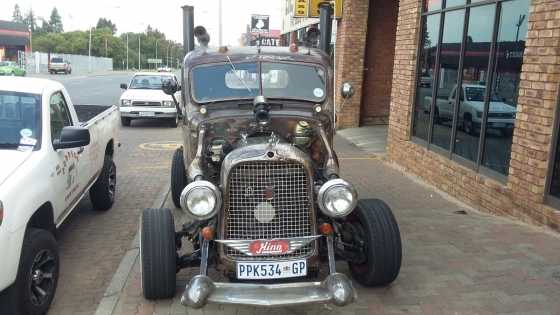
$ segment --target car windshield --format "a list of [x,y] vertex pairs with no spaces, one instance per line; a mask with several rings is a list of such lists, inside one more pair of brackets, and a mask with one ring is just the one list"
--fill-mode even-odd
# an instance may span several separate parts
[[53,63],[62,63],[64,62],[62,58],[52,58],[51,61]]
[[132,79],[129,89],[142,89],[161,90],[164,82],[168,81],[173,80],[172,76],[152,75],[137,75]]
[[16,66],[16,63],[12,61],[2,61],[1,63],[0,61],[0,66],[9,66],[11,67]]
[[326,95],[325,79],[326,75],[324,70],[318,66],[288,63],[281,63],[263,62],[261,68],[260,77],[257,63],[230,63],[215,65],[206,65],[193,68],[192,73],[192,96],[196,102],[202,103],[233,99],[252,98],[260,94],[262,85],[262,95],[269,98],[293,99],[317,102],[323,101]]
[[24,93],[19,93],[8,91],[0,91],[0,149],[20,149],[23,147],[37,147],[41,132],[41,96],[39,95]]
[[[467,87],[465,88],[467,101],[480,102],[484,102],[484,100],[486,88],[481,86],[482,87]],[[497,95],[493,94],[492,93],[490,101],[500,101],[500,100]]]

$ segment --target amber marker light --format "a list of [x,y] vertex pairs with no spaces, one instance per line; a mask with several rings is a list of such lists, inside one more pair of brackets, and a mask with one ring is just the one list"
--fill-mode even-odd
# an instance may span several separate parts
[[212,240],[214,237],[214,229],[211,227],[207,226],[202,229],[202,235],[205,240]]
[[324,223],[320,225],[319,228],[320,233],[324,235],[329,235],[333,233],[333,228],[331,224],[327,223]]

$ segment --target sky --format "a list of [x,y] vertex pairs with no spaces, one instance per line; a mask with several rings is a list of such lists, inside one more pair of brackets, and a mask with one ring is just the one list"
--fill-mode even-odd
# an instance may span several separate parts
[[[195,9],[195,25],[202,25],[207,28],[211,36],[211,44],[218,45],[218,6],[219,0],[164,0],[158,1],[118,0],[2,0],[0,4],[0,20],[11,20],[15,4],[19,5],[23,14],[32,8],[36,15],[48,20],[53,7],[57,8],[61,16],[65,31],[86,30],[91,26],[95,25],[101,16],[109,19],[116,24],[118,33],[127,32],[137,32],[145,30],[148,24],[166,34],[167,37],[178,42],[182,42],[182,14],[181,5],[193,5]],[[241,34],[245,32],[246,25],[250,23],[251,15],[256,14],[270,15],[270,29],[280,29],[281,23],[281,0],[222,0],[223,6],[223,43],[229,45],[237,45]]]

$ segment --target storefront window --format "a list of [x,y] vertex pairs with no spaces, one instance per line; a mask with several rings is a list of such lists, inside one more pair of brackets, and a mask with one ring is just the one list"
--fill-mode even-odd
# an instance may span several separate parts
[[[507,175],[511,150],[513,129],[516,117],[517,100],[521,69],[528,25],[527,20],[530,0],[463,0],[429,1],[424,1],[422,47],[418,62],[418,78],[413,125],[413,136],[427,141],[432,145],[448,151],[452,158],[461,157],[474,163],[473,168],[493,171],[498,178],[503,178],[496,173]],[[440,33],[439,40],[431,35]],[[432,90],[437,94],[433,100]],[[443,25],[443,29],[439,30],[439,24]],[[440,15],[444,21],[440,24]],[[463,29],[466,21],[467,28]]]
[[417,86],[415,110],[415,118],[413,124],[413,135],[427,141],[428,137],[428,129],[430,118],[430,113],[432,93],[434,83],[437,47],[439,38],[440,14],[435,14],[423,18],[423,31],[422,48],[420,52],[420,67],[417,82]]
[[452,94],[457,85],[458,73],[465,13],[464,8],[463,10],[451,11],[445,14],[445,18],[442,42],[441,46],[440,61],[439,78],[436,103],[434,113],[434,122],[432,134],[432,143],[444,149],[449,149],[450,145],[451,133],[455,103]]
[[494,22],[496,5],[488,5],[470,9],[470,17],[468,25],[467,38],[463,66],[462,89],[462,96],[459,102],[456,137],[455,140],[454,152],[459,155],[471,161],[476,161],[478,152],[479,142],[479,136],[486,92],[486,83],[488,75],[488,69]]
[[527,29],[527,21],[529,0],[516,0],[502,3],[499,30],[496,48],[496,57],[492,85],[492,99],[489,105],[485,146],[483,158],[483,165],[503,174],[507,174],[510,160],[513,129],[516,113],[518,91]]

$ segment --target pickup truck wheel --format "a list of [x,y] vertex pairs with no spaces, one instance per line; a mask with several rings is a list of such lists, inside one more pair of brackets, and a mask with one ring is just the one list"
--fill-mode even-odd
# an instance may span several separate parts
[[145,209],[142,214],[140,230],[141,282],[144,297],[149,300],[171,298],[175,295],[176,288],[177,256],[176,250],[175,229],[173,217],[172,213],[170,209]]
[[99,177],[90,190],[90,198],[94,208],[97,210],[105,211],[110,209],[113,205],[116,193],[116,167],[114,162],[111,156],[105,154],[104,164]]
[[463,119],[463,123],[462,127],[464,132],[470,135],[475,135],[475,130],[471,115],[466,113]]
[[122,126],[123,126],[127,127],[131,125],[131,119],[126,117],[121,117],[121,122]]
[[353,212],[348,218],[346,224],[351,224],[355,232],[354,238],[360,243],[366,255],[362,261],[350,261],[349,265],[352,276],[359,283],[368,287],[386,285],[394,281],[398,275],[400,271],[402,256],[401,240],[399,228],[394,216],[388,205],[382,201],[377,199],[368,199],[364,200],[359,200],[357,208]]
[[170,125],[172,128],[176,128],[178,126],[179,122],[178,116],[174,116],[176,117],[172,119],[170,119]]
[[171,190],[172,200],[176,208],[180,208],[180,197],[183,190],[187,186],[186,173],[183,155],[183,148],[180,148],[175,151],[172,159],[171,176]]
[[434,124],[441,124],[441,119],[438,107],[435,107],[434,116]]
[[18,272],[15,283],[9,288],[0,294],[0,304],[2,311],[6,311],[6,314],[41,315],[47,312],[54,297],[57,285],[59,269],[59,259],[57,245],[53,235],[47,231],[41,229],[29,228],[26,232],[24,239]]

